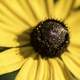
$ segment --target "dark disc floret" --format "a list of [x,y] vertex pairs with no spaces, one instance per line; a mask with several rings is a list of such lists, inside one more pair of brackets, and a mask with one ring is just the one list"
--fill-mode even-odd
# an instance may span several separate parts
[[38,24],[32,31],[30,35],[31,39],[29,40],[31,40],[31,44],[35,51],[43,57],[57,57],[61,55],[66,49],[67,51],[67,47],[69,43],[69,35],[67,27],[63,24],[65,23],[52,19],[48,19],[48,20],[43,21]]

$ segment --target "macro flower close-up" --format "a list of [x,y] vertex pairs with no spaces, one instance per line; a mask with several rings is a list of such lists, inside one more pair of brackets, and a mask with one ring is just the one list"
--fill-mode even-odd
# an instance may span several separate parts
[[[0,0],[0,77],[5,74],[6,74],[17,71],[18,69],[18,72],[14,80],[80,80],[80,0]],[[7,79],[2,79],[5,80]]]

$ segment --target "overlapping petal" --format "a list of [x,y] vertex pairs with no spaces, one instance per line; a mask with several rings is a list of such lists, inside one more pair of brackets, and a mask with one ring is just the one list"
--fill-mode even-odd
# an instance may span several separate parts
[[72,5],[74,1],[75,0],[59,0],[55,5],[55,9],[54,14],[55,18],[59,20],[64,20],[68,15],[70,11]]
[[41,59],[40,57],[38,68],[36,76],[36,78],[34,79],[39,80],[49,80],[50,79],[49,76],[50,78],[49,67],[48,63],[45,59]]
[[48,13],[48,17],[52,19],[53,17],[54,19],[54,0],[46,0],[46,3],[47,7],[46,5]]
[[78,12],[72,12],[70,16],[69,15],[68,19],[66,19],[65,23],[66,23],[69,28],[68,28],[70,35],[70,41],[72,44],[79,45],[80,47],[80,11],[76,11]]
[[17,48],[12,48],[14,49],[10,49],[5,51],[1,53],[0,54],[0,75],[6,73],[14,71],[20,68],[24,62],[24,57],[20,55],[19,49]]
[[[0,53],[0,75],[4,74],[5,73],[11,72],[19,69],[23,64],[25,60],[25,58],[26,58],[33,54],[33,49],[30,47],[23,47],[21,48],[13,48],[6,50],[5,51]],[[26,51],[27,49],[27,53]]]
[[10,33],[9,32],[5,30],[0,28],[0,46],[5,47],[15,47],[20,45],[18,41],[17,40],[17,36],[15,35],[16,34]]
[[53,80],[69,80],[69,77],[67,75],[66,71],[65,71],[63,63],[57,58],[53,59],[50,59],[51,64],[53,69]]
[[73,55],[69,53],[66,53],[62,55],[63,62],[64,62],[66,66],[75,77],[79,80],[80,78],[80,61],[79,63],[80,59],[79,57],[78,59],[78,57]]
[[27,24],[32,24],[32,25],[36,23],[36,21],[34,17],[25,12],[25,11],[20,4],[18,0],[14,0],[10,1],[11,0],[4,0],[6,1],[2,0],[0,2],[6,7],[17,17],[23,22]]
[[75,0],[74,8],[76,8],[80,7],[80,0]]
[[17,76],[15,80],[21,80],[19,79],[24,80],[35,80],[36,74],[38,63],[38,61],[34,59],[34,56],[36,55],[34,55],[28,58],[23,66]]
[[39,21],[44,20],[48,18],[48,16],[46,8],[45,0],[34,0],[32,3],[32,0],[27,0],[27,4],[28,2],[33,12],[34,14],[35,12],[35,14],[39,20]]

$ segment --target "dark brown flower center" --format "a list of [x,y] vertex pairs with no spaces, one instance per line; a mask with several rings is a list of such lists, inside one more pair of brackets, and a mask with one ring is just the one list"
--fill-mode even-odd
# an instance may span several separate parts
[[57,57],[61,55],[66,49],[67,51],[67,47],[69,43],[69,36],[67,27],[64,25],[65,24],[61,22],[53,19],[50,19],[43,21],[38,24],[32,31],[30,35],[31,39],[31,44],[35,51],[43,57],[52,57],[50,58],[54,57]]

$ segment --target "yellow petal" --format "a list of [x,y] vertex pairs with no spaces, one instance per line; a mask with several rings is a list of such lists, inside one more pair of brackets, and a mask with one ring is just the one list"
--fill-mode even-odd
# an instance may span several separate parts
[[20,53],[20,52],[19,48],[11,48],[13,49],[9,49],[0,53],[0,75],[2,75],[2,74],[14,71],[20,68],[24,62],[24,58]]
[[[34,25],[37,24],[38,21],[36,16],[31,9],[28,3],[26,3],[26,0],[19,0],[19,2],[26,13],[27,15],[28,16],[35,19],[33,20],[36,20],[36,24],[35,22]],[[29,20],[30,20],[30,19],[29,18]]]
[[76,55],[74,56],[80,57],[80,46],[73,45],[69,45],[68,49],[70,53]]
[[65,69],[68,76],[66,76],[70,78],[67,80],[77,80],[72,74],[66,67],[65,65]]
[[71,72],[72,72],[73,75],[79,80],[80,78],[80,58],[77,59],[74,55],[74,58],[70,53],[66,53],[62,55],[62,58],[66,66],[69,70]]
[[13,47],[21,45],[21,43],[20,45],[17,39],[17,36],[11,33],[9,33],[9,32],[4,30],[0,28],[0,46],[9,47]]
[[54,18],[54,0],[49,0],[45,1],[47,2],[47,7],[49,18]]
[[54,75],[54,80],[68,80],[68,77],[67,77],[63,67],[64,67],[64,66],[60,60],[55,58],[56,59],[52,59],[50,60],[52,67],[53,65]]
[[63,20],[66,18],[70,10],[73,3],[73,0],[59,0],[56,4],[55,6],[55,10],[54,15],[56,19]]
[[79,57],[74,55],[75,54],[68,54],[68,55],[74,62],[75,63],[79,65],[80,65],[80,55]]
[[21,26],[26,26],[27,24],[26,22],[26,25],[22,19],[21,19],[14,13],[3,3],[2,4],[2,0],[0,2],[0,21],[3,21],[11,24],[15,24]]
[[49,80],[54,80],[54,70],[52,65],[51,64],[50,59],[48,60],[49,66],[50,78]]
[[[4,22],[0,22],[0,28],[7,31],[12,34],[16,34],[14,35],[18,36],[23,34],[26,33],[26,36],[29,29],[30,31],[29,26],[26,25],[26,29],[23,25],[23,27],[15,24],[13,25],[14,24],[9,24]],[[25,35],[23,35],[23,36],[24,36]]]
[[15,80],[35,80],[36,74],[38,63],[38,61],[32,57],[29,57],[24,64],[17,76]]
[[8,31],[18,35],[23,34],[23,33],[31,28],[30,25],[26,24],[25,24],[18,18],[10,11],[9,11],[8,7],[7,9],[0,1],[0,28],[2,28]]
[[25,61],[25,57],[26,59],[32,55],[33,55],[34,52],[32,47],[23,47],[21,48],[15,48],[9,49],[5,51],[0,53],[0,75],[6,73],[14,71],[20,68],[24,62]]
[[48,16],[47,17],[47,12],[45,4],[45,0],[34,0],[32,3],[32,0],[27,0],[27,4],[28,2],[30,6],[33,11],[34,14],[35,12],[35,14],[39,20],[39,21],[42,20],[46,19]]
[[69,17],[65,22],[69,28],[70,36],[70,40],[72,44],[79,45],[80,47],[80,11],[75,11],[77,12],[72,12],[70,16]]
[[[24,28],[24,26],[19,24],[18,22],[18,24],[12,21],[6,16],[2,14],[0,14],[0,37],[1,35],[0,40],[0,46],[2,46],[13,47],[14,45],[14,47],[17,46],[26,44],[28,42],[29,42],[30,37],[29,39],[29,34],[26,33],[29,31],[29,27],[31,26],[26,25]],[[2,34],[3,34],[3,35],[2,36]],[[27,41],[27,42],[26,42],[26,41]]]
[[38,67],[37,74],[35,80],[51,80],[49,78],[50,74],[49,71],[49,67],[48,62],[44,59],[40,59]]
[[50,75],[49,68],[50,68],[48,63],[47,60],[44,60],[44,65],[45,63],[44,68],[45,68],[44,71],[44,73],[45,71],[44,76],[42,80],[50,80]]
[[44,75],[45,71],[44,73],[45,66],[44,68],[45,63],[44,65],[44,60],[42,59],[40,59],[37,72],[36,79],[37,80],[42,80],[44,76]]
[[75,0],[74,8],[80,7],[80,0]]
[[31,25],[34,25],[36,22],[35,18],[30,16],[30,15],[26,13],[22,6],[18,0],[4,0],[6,1],[1,0],[2,3],[11,11],[12,11],[13,15],[14,14],[25,23],[27,23]]
[[57,60],[61,67],[66,78],[66,80],[76,80],[70,72],[62,61],[62,59],[61,61],[58,57]]

